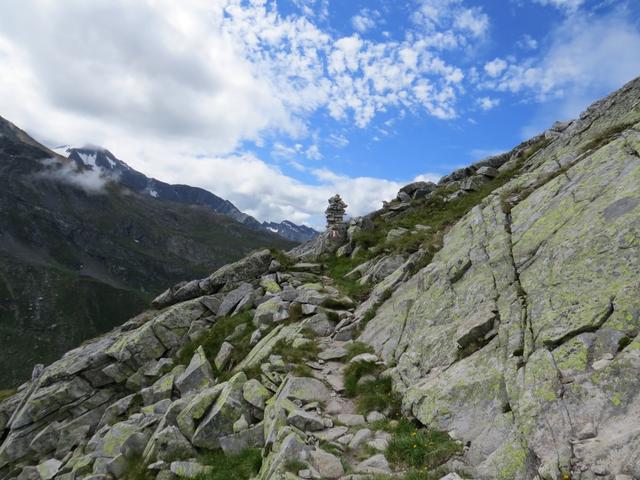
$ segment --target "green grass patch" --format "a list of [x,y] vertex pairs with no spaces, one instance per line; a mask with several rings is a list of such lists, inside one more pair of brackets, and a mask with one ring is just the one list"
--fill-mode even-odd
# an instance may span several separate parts
[[[389,418],[397,418],[400,414],[400,401],[398,395],[394,392],[391,378],[380,376],[383,367],[372,362],[358,362],[347,365],[344,372],[345,396],[355,398],[358,412],[362,414],[366,414],[374,410],[387,412]],[[368,381],[359,381],[366,375],[372,375],[374,378]]]
[[638,123],[637,121],[632,121],[608,127],[586,143],[580,148],[580,154],[591,150],[595,150],[609,143],[619,136],[623,132]]
[[13,389],[3,389],[5,390],[0,390],[0,402],[16,394],[17,392],[17,390]]
[[274,259],[279,263],[284,270],[286,270],[293,266],[295,262],[287,255],[281,250],[277,249],[270,249],[270,252]]
[[[252,317],[249,312],[245,312],[231,317],[222,317],[216,320],[207,330],[202,337],[194,341],[189,341],[181,348],[176,357],[176,364],[188,365],[196,350],[200,346],[202,346],[215,374],[223,380],[230,375],[231,368],[245,358],[252,348],[249,344],[251,335],[255,329],[252,322]],[[229,364],[226,371],[221,372],[216,369],[213,361],[226,337],[232,334],[238,326],[245,324],[246,326],[242,334],[240,335],[231,342],[234,346]]]
[[345,295],[356,301],[362,301],[366,299],[371,291],[373,285],[369,284],[361,285],[356,278],[347,278],[345,275],[362,263],[362,258],[355,259],[344,257],[339,257],[332,256],[324,259],[323,263],[325,267],[325,274],[333,279],[336,287]]
[[262,459],[261,450],[257,449],[246,449],[236,455],[226,455],[220,450],[216,450],[208,452],[200,456],[199,460],[202,464],[214,467],[213,472],[199,477],[199,480],[248,480],[255,476],[259,471],[262,465]]
[[296,474],[301,470],[305,469],[307,468],[307,464],[297,459],[291,459],[286,462],[284,466],[286,471]]
[[358,355],[365,353],[369,353],[373,354],[374,352],[373,348],[368,344],[361,342],[357,341],[350,344],[347,348],[348,355],[347,353],[346,361],[350,360]]
[[302,365],[306,362],[311,361],[316,359],[320,349],[318,342],[312,339],[297,348],[293,348],[292,342],[285,339],[280,339],[274,346],[271,353],[275,355],[280,355],[285,363],[296,365]]
[[391,439],[385,453],[386,458],[397,468],[405,468],[426,471],[433,469],[445,463],[453,456],[461,452],[461,445],[455,441],[445,432],[434,431],[421,428],[406,420],[401,420],[398,425],[393,431]]

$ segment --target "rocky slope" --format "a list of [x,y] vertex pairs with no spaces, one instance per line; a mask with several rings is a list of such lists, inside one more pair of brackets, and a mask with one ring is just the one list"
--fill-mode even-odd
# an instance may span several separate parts
[[204,274],[257,248],[266,246],[285,247],[293,244],[269,232],[255,231],[207,208],[184,205],[126,191],[56,155],[10,123],[0,118],[0,365],[0,389],[17,385],[29,377],[34,363],[51,362],[84,340],[109,331],[146,307],[150,299],[173,282]]
[[155,299],[154,307],[116,330],[78,348],[44,369],[35,368],[32,380],[0,404],[0,479],[219,478],[258,479],[334,478],[628,480],[640,477],[640,78],[589,108],[578,120],[559,125],[506,153],[452,173],[438,185],[419,183],[406,186],[382,210],[352,221],[337,235],[325,235],[284,255],[261,250],[204,278],[177,284]]
[[273,222],[260,222],[253,217],[241,211],[231,202],[201,188],[184,185],[169,184],[147,176],[135,170],[106,149],[94,147],[75,148],[67,146],[63,146],[53,149],[58,153],[72,161],[80,168],[89,169],[100,172],[116,183],[131,190],[157,199],[191,205],[199,205],[206,206],[218,213],[224,214],[241,223],[255,230],[262,230],[278,234],[288,240],[300,243],[313,239],[317,236],[318,232],[311,228],[303,225],[298,225],[286,220],[279,223]]

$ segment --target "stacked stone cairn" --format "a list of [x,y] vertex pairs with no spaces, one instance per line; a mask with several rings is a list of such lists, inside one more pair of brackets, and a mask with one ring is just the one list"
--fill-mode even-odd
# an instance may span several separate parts
[[329,205],[325,211],[327,222],[327,229],[330,238],[341,238],[344,234],[346,226],[343,220],[347,206],[348,206],[342,199],[338,193],[328,200]]

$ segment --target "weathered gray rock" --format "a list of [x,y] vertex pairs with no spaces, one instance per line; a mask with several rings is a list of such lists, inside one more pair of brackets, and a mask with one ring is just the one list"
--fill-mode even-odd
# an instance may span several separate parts
[[198,391],[205,389],[214,384],[215,380],[211,366],[201,345],[196,351],[185,371],[175,380],[176,386],[183,396],[191,392]]
[[261,422],[242,431],[221,437],[219,439],[220,448],[228,455],[238,454],[242,451],[248,448],[262,448],[264,445],[264,427]]
[[234,347],[231,343],[225,341],[221,346],[214,360],[214,363],[219,372],[225,369],[229,363]]
[[301,400],[305,402],[317,401],[322,402],[327,401],[330,397],[330,390],[319,380],[307,377],[288,377],[281,388],[281,395],[287,398]]
[[170,470],[172,473],[176,475],[180,478],[196,478],[211,474],[214,470],[212,467],[199,464],[195,462],[185,461],[175,461],[171,463]]
[[248,283],[242,283],[237,287],[226,294],[219,307],[216,315],[220,317],[229,315],[244,298],[253,294],[253,286]]
[[242,391],[244,400],[251,405],[261,410],[264,410],[266,401],[271,397],[271,394],[258,380],[250,379],[244,383],[242,387]]
[[247,380],[246,376],[242,371],[230,379],[222,390],[208,413],[202,420],[195,432],[191,441],[196,447],[213,449],[219,447],[219,438],[233,433],[233,424],[244,414],[249,414],[248,406],[243,399],[243,385]]
[[[637,81],[635,87],[604,101],[586,114],[572,134],[541,144],[524,172],[469,212],[445,237],[444,246],[427,267],[403,284],[379,308],[360,339],[372,345],[383,360],[397,362],[393,372],[394,385],[403,393],[403,409],[427,426],[451,432],[469,447],[463,456],[479,478],[560,478],[570,475],[576,458],[594,476],[592,466],[601,465],[611,477],[633,471],[640,451],[634,446],[639,424],[625,413],[640,406],[640,381],[627,373],[640,363],[636,350],[640,313],[638,291],[640,220],[638,181],[640,177],[640,134],[629,128],[620,136],[601,137],[614,124],[640,121],[637,100],[631,101],[629,95],[640,87]],[[611,350],[612,330],[626,336],[625,347]],[[537,458],[535,470],[527,459]],[[606,109],[617,111],[615,121]],[[631,109],[622,114],[621,104]]]
[[323,430],[325,427],[323,419],[319,415],[299,409],[290,412],[287,418],[287,423],[303,431],[308,431],[310,432]]
[[155,435],[152,439],[156,460],[161,460],[167,462],[172,462],[178,460],[186,459],[195,457],[197,454],[194,448],[177,427],[172,425],[167,427]]
[[355,467],[355,471],[359,473],[378,475],[386,475],[392,472],[384,454],[377,454],[361,462]]
[[318,472],[322,478],[331,479],[336,479],[344,475],[344,469],[340,460],[338,457],[318,448],[317,450],[311,451],[309,455],[309,462]]
[[234,284],[256,278],[267,272],[270,264],[273,258],[269,250],[262,250],[242,259],[237,262],[222,267],[210,276],[199,283],[200,289],[206,294],[213,293],[228,284]]
[[404,236],[410,232],[406,229],[401,227],[397,227],[390,230],[387,235],[386,240],[387,242],[391,242],[396,240]]

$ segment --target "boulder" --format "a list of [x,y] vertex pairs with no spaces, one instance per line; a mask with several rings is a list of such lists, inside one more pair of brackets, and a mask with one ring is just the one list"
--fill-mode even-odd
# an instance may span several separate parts
[[324,429],[325,427],[323,419],[319,415],[299,409],[291,411],[287,417],[287,423],[303,431],[319,431]]
[[393,228],[387,233],[386,240],[387,242],[391,242],[396,240],[404,236],[409,233],[409,230],[405,228],[401,227],[395,227],[397,228]]
[[250,379],[243,384],[242,391],[244,400],[251,405],[261,410],[264,410],[266,401],[271,397],[271,393],[256,379]]
[[494,178],[498,176],[499,174],[498,170],[490,166],[484,166],[480,168],[479,168],[477,172],[478,175],[482,175],[489,178]]
[[183,435],[190,440],[192,439],[198,424],[209,410],[210,406],[217,400],[221,393],[226,387],[228,383],[225,382],[198,392],[180,412],[176,418],[176,422]]
[[248,448],[262,448],[264,444],[264,426],[261,422],[242,431],[221,437],[219,439],[220,448],[228,455],[238,454]]
[[269,250],[263,250],[254,253],[234,263],[226,265],[221,268],[205,279],[199,282],[200,290],[206,293],[214,293],[227,284],[236,284],[242,281],[247,281],[258,277],[268,271],[271,262],[273,258]]
[[214,364],[218,371],[224,370],[227,366],[230,360],[234,347],[231,343],[225,341],[222,344],[214,360]]
[[229,380],[208,413],[203,419],[197,428],[193,436],[192,442],[196,447],[214,449],[219,447],[219,438],[233,433],[233,424],[244,414],[249,415],[248,406],[243,399],[242,388],[247,379],[244,373],[240,372]]
[[215,380],[211,366],[207,359],[203,347],[199,346],[186,369],[176,380],[176,386],[183,396],[191,392],[198,391],[205,389],[214,384]]
[[322,402],[327,401],[330,397],[330,391],[321,381],[313,378],[305,377],[288,377],[281,388],[282,396],[307,402],[316,401]]
[[170,466],[170,471],[180,478],[201,478],[214,472],[214,468],[209,466],[205,466],[195,462],[189,461],[173,461]]
[[216,315],[220,317],[229,315],[244,298],[253,294],[253,286],[248,283],[242,283],[237,287],[226,294],[219,307]]
[[375,475],[387,475],[391,473],[391,470],[387,460],[383,454],[377,454],[361,462],[356,466],[354,470],[358,473],[368,474]]
[[172,425],[167,427],[155,434],[151,441],[155,452],[155,459],[167,462],[191,458],[196,456],[197,454],[191,443],[187,440],[181,432],[178,427]]
[[336,479],[341,477],[345,474],[340,458],[321,449],[316,449],[318,450],[311,451],[309,455],[309,462],[318,472],[322,478],[331,479]]

